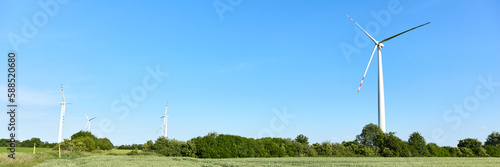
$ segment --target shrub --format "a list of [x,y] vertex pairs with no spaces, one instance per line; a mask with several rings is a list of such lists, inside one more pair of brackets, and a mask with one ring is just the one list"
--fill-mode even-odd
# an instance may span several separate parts
[[489,156],[496,157],[500,157],[500,148],[499,148],[495,146],[489,145],[484,145],[483,147],[486,151],[486,152]]
[[113,145],[109,139],[105,138],[99,138],[99,149],[104,150],[109,150],[113,149],[114,146]]
[[301,134],[297,136],[295,140],[296,141],[303,144],[308,145],[309,144],[308,139],[308,137],[304,136],[306,135]]
[[183,146],[185,142],[174,140],[176,139],[168,139],[163,137],[159,137],[154,144],[154,147],[157,153],[167,156],[182,156],[182,144]]
[[459,148],[462,154],[461,153],[461,157],[475,157],[475,155],[473,151],[469,148],[465,147],[461,147]]
[[[91,132],[84,131],[80,131],[76,133],[71,136],[71,140],[75,140],[82,137],[87,137],[94,141],[94,146],[93,146],[85,145],[90,148],[88,149],[91,151],[97,148],[98,146],[99,148],[99,139],[93,135],[92,136]],[[89,143],[88,141],[87,143]]]

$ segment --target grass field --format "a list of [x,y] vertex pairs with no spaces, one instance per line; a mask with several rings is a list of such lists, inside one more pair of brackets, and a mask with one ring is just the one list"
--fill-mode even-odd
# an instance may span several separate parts
[[399,157],[395,158],[379,157],[297,157],[275,158],[242,158],[220,159],[203,159],[183,157],[165,157],[157,154],[145,155],[125,155],[132,150],[114,150],[94,152],[82,152],[78,153],[65,151],[59,160],[57,151],[36,152],[38,153],[33,155],[30,149],[24,149],[28,152],[17,152],[15,161],[7,157],[8,153],[0,153],[0,166],[14,166],[12,167],[33,166],[49,167],[58,166],[114,166],[118,167],[129,166],[204,166],[208,167],[213,166],[274,166],[278,167],[285,166],[356,166],[375,167],[408,166],[447,166],[451,167],[460,166],[498,166],[500,163],[500,158],[467,158],[463,157],[459,158],[443,157],[413,157],[405,158]]
[[406,166],[448,166],[452,167],[461,166],[498,166],[500,163],[500,158],[440,158],[426,157],[422,158],[418,157],[404,158],[365,157],[313,157],[279,158],[244,158],[222,159],[203,159],[180,157],[143,156],[129,156],[121,155],[115,156],[108,155],[104,156],[94,156],[72,159],[54,159],[48,160],[38,165],[41,167],[66,166],[115,166],[119,167],[126,166],[210,166],[274,166],[278,167],[283,166],[360,166],[375,167]]
[[[33,147],[16,147],[16,151],[14,152],[19,153],[33,153]],[[10,153],[9,148],[10,147],[0,147],[0,153]],[[52,148],[36,148],[36,152],[44,152],[52,150]]]

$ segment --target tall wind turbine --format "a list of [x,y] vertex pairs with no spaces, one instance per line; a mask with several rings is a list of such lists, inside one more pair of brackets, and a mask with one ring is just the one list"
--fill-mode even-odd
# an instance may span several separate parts
[[84,111],[84,113],[87,119],[87,123],[84,129],[85,130],[88,132],[90,132],[90,129],[91,121],[97,117],[90,118],[90,120]]
[[62,129],[64,120],[65,110],[65,106],[67,103],[66,104],[65,99],[62,85],[61,83],[61,88],[63,100],[63,102],[60,102],[61,106],[61,111],[60,122],[58,138],[58,143],[61,143],[62,139]]
[[60,147],[62,139],[62,129],[64,120],[65,110],[65,105],[70,103],[66,103],[65,100],[62,84],[61,83],[61,88],[63,100],[63,102],[60,102],[61,106],[61,109],[60,124],[58,136],[59,150],[59,158],[61,158],[61,154]]
[[168,102],[167,100],[166,106],[165,115],[160,118],[163,118],[164,120],[164,124],[162,128],[165,128],[163,129],[164,131],[164,133],[163,134],[166,139],[167,137],[167,119],[169,116],[167,114]]
[[386,133],[385,117],[385,106],[384,89],[383,80],[382,59],[381,50],[384,46],[382,43],[387,41],[400,35],[415,29],[421,27],[430,23],[430,22],[417,26],[397,34],[387,38],[380,41],[375,40],[372,36],[367,33],[362,27],[349,16],[346,14],[358,27],[362,29],[369,38],[374,42],[375,46],[374,48],[368,64],[357,92],[359,93],[359,91],[364,80],[374,54],[377,49],[378,49],[378,103],[378,124],[380,129],[385,133]]

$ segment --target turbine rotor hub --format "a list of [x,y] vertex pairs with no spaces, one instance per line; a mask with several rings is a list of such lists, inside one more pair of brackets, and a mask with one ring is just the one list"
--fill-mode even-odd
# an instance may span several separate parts
[[384,44],[383,44],[379,42],[378,41],[377,46],[378,46],[382,48],[383,46],[384,48]]

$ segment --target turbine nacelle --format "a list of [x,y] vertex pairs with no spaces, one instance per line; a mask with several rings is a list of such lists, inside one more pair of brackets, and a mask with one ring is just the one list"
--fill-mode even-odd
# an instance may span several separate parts
[[384,47],[384,46],[385,45],[380,42],[376,42],[375,44],[381,48]]

